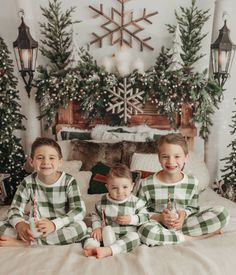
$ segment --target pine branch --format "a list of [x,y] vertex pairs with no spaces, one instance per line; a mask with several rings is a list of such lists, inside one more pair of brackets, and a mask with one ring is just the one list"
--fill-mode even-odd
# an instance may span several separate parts
[[[202,48],[201,44],[202,40],[206,37],[207,34],[201,34],[204,25],[210,17],[209,10],[204,11],[200,10],[196,7],[196,1],[192,0],[190,8],[186,8],[180,7],[181,14],[179,15],[175,10],[175,15],[180,28],[182,44],[183,44],[182,49],[185,54],[181,55],[182,58],[186,67],[190,69],[192,68],[193,64],[203,57],[205,54],[199,54],[199,50]],[[167,25],[168,31],[173,34],[175,30],[175,26],[168,24]]]

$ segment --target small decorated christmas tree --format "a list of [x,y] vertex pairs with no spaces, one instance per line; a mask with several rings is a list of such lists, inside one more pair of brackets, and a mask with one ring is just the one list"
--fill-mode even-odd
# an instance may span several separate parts
[[172,55],[171,56],[170,63],[171,63],[169,67],[168,68],[169,71],[174,71],[182,69],[184,63],[183,62],[181,55],[183,55],[184,54],[182,48],[182,42],[180,36],[181,34],[179,29],[179,25],[177,24],[174,35],[172,48],[169,50],[168,54]]
[[[233,123],[229,126],[233,129],[230,132],[233,138],[232,142],[227,146],[231,149],[229,156],[226,157],[221,160],[225,161],[225,165],[223,169],[220,171],[223,173],[222,178],[223,183],[222,187],[222,191],[225,193],[226,197],[232,200],[236,201],[236,111],[233,111],[232,122]],[[236,106],[236,98],[234,99],[235,103],[235,108]]]
[[17,80],[13,73],[13,62],[10,58],[10,53],[3,39],[0,36],[0,174],[9,174],[10,176],[4,180],[5,186],[9,201],[10,201],[14,194],[18,185],[24,176],[23,165],[25,161],[25,157],[23,149],[21,143],[21,139],[16,136],[16,130],[23,130],[22,119],[25,118],[20,112],[19,93],[16,89],[17,84]]

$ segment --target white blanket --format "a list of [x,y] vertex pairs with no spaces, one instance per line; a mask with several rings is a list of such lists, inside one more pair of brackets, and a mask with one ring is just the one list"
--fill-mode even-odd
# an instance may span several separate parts
[[[71,275],[75,274],[96,275],[124,275],[128,274],[141,275],[205,275],[236,275],[236,204],[230,201],[220,197],[209,188],[201,194],[200,201],[202,205],[224,205],[229,210],[231,217],[230,222],[224,230],[224,234],[215,236],[208,239],[193,241],[171,246],[148,247],[143,245],[130,253],[118,255],[99,260],[94,257],[85,258],[80,244],[76,244],[64,246],[52,246],[17,248],[0,248],[0,275],[36,275],[40,274],[47,275],[55,274],[60,275],[64,274]],[[3,207],[0,212],[3,216],[4,209]]]

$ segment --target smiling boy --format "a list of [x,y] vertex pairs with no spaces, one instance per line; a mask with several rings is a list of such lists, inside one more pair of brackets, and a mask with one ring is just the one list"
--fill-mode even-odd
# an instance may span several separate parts
[[[60,146],[53,139],[47,138],[38,138],[32,143],[30,162],[34,169],[33,173],[25,178],[18,188],[8,213],[8,221],[0,225],[0,246],[25,246],[30,245],[31,241],[35,241],[39,244],[45,245],[50,244],[55,245],[64,244],[68,244],[80,241],[87,235],[87,228],[83,220],[85,213],[85,205],[82,200],[77,182],[72,176],[63,172],[59,171],[62,161],[62,154]],[[26,205],[31,201],[31,207],[30,212],[32,217],[36,215],[38,219],[35,223],[37,230],[42,235],[36,240],[33,235],[28,222],[24,216],[24,212]]]
[[[184,138],[181,134],[168,134],[160,138],[157,148],[158,158],[161,165],[162,169],[151,176],[143,180],[140,185],[137,195],[147,203],[148,209],[151,213],[151,221],[142,225],[139,229],[140,238],[142,242],[150,246],[170,244],[174,244],[189,240],[202,239],[217,234],[222,233],[222,228],[227,224],[229,217],[227,210],[223,206],[199,208],[198,199],[198,180],[194,176],[185,174],[183,170],[185,164],[188,159],[188,151],[187,144]],[[171,199],[176,206],[178,215],[173,215],[168,207]]]

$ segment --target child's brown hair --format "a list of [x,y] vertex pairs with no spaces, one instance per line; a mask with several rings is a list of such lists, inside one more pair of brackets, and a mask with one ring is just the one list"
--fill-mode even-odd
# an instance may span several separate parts
[[46,146],[50,146],[53,147],[57,152],[60,160],[62,157],[62,152],[60,147],[56,141],[50,138],[44,137],[38,137],[33,143],[31,147],[31,158],[33,158],[36,150],[38,147],[46,145]]
[[157,149],[157,151],[158,155],[160,151],[160,147],[165,143],[179,145],[183,150],[186,156],[188,153],[188,147],[187,143],[185,139],[182,135],[183,134],[172,133],[170,134],[169,134],[162,136],[161,137],[158,142]]
[[117,163],[111,167],[107,176],[107,183],[109,183],[112,179],[117,177],[120,178],[125,178],[130,179],[131,182],[133,182],[132,178],[132,174],[130,170],[126,165],[119,163]]

